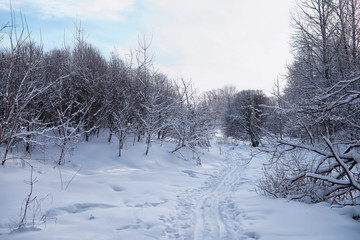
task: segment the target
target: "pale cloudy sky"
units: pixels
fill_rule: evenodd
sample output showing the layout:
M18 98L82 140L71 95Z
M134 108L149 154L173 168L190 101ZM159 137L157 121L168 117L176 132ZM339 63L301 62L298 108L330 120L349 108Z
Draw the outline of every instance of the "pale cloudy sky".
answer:
M289 44L291 31L289 22L291 9L294 5L294 0L161 0L11 0L13 9L17 13L21 12L26 18L34 40L40 41L40 35L45 48L61 47L64 43L68 44L72 43L75 21L81 21L84 27L86 40L91 43L102 51L104 55L108 55L112 50L117 49L121 54L137 47L138 37L143 35L152 40L151 50L154 54L155 64L160 71L174 78L179 77L192 80L199 92L222 87L226 85L234 85L239 89L261 89L269 93L277 76L285 73L285 66L291 59ZM0 0L0 26L10 21L9 0Z

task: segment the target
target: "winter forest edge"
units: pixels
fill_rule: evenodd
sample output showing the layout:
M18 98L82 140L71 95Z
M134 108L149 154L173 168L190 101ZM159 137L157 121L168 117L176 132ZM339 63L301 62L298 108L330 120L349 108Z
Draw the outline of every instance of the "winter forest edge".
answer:
M343 1L300 0L292 16L293 33L292 38L293 62L288 66L284 84L279 80L275 80L273 93L271 97L259 90L249 90L237 91L234 87L229 86L200 94L196 92L190 81L182 79L171 79L157 70L152 56L150 41L143 37L139 38L138 49L130 52L128 59L122 59L114 52L107 60L96 47L85 41L81 24L77 25L73 45L46 51L32 39L26 24L17 24L12 16L10 22L0 26L0 40L6 47L1 49L0 58L0 157L2 167L20 158L30 164L29 156L34 149L53 144L58 147L57 165L66 165L66 152L79 141L88 141L104 129L108 134L108 142L117 141L120 160L125 140L131 138L134 145L140 142L145 143L144 155L150 155L152 142L171 142L174 146L172 154L186 148L191 152L193 162L201 166L201 151L210 147L211 140L220 130L227 138L250 142L255 147L272 155L271 164L264 169L264 173L257 186L259 194L274 198L284 198L310 203L326 202L336 206L359 206L360 196L360 0ZM359 215L354 214L353 218L358 219ZM21 220L18 227L23 227Z

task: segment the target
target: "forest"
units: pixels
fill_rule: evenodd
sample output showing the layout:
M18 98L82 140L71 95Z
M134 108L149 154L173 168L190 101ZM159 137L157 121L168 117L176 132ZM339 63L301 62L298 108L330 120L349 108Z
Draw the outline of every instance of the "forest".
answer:
M287 67L284 85L280 80L275 80L273 93L270 97L260 90L237 90L231 86L202 93L197 92L190 81L181 78L172 80L157 69L150 50L151 42L144 37L139 37L138 48L130 52L128 59L123 59L113 52L107 60L95 46L85 41L82 26L76 26L73 45L45 51L43 46L32 39L27 26L15 23L14 18L0 27L0 39L5 47L0 50L0 158L3 166L10 162L13 151L29 155L33 149L49 144L56 144L59 148L58 165L66 164L65 153L72 144L96 137L101 129L108 129L108 142L116 138L118 145L118 156L121 157L125 139L132 137L133 143L146 142L145 156L151 154L151 143L156 140L174 142L173 154L183 148L190 149L197 164L201 165L199 149L209 147L212 136L220 131L229 138L249 141L253 147L272 153L272 164L265 169L263 178L259 181L258 188L262 194L277 198L285 198L313 203L325 201L338 205L358 205L360 196L360 20L360 0L300 0L292 16L293 35L291 41L293 60Z

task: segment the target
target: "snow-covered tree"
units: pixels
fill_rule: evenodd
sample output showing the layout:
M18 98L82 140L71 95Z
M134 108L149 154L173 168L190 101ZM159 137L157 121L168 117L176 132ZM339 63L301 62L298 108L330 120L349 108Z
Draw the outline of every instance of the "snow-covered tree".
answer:
M193 151L193 159L196 159L197 163L201 165L201 160L198 151L199 149L209 147L210 145L209 139L214 130L214 124L208 113L208 108L202 105L192 87L191 83L181 79L182 80L175 85L177 92L177 103L173 114L170 119L171 129L170 136L177 140L177 145L172 152L174 153L183 148L187 148Z
M356 205L360 197L359 188L360 171L359 164L359 110L360 84L358 55L359 32L357 17L359 13L359 1L332 1L313 0L309 1L300 1L299 14L295 19L294 26L296 31L293 40L294 54L294 62L289 66L288 83L284 92L282 110L287 119L285 129L286 139L280 140L274 156L277 156L274 167L266 172L266 177L260 185L264 192L273 196L305 200L313 202L326 201L336 204L345 205L349 204Z
M88 111L84 120L83 125L85 132L85 138L88 142L90 132L92 133L99 128L102 122L105 110L105 106L101 104L104 93L104 81L107 70L107 63L98 50L90 44L85 41L83 35L83 31L80 24L76 30L76 36L75 38L76 42L72 54L72 70L73 68L72 84L76 91L76 95L74 96L77 102L88 105Z
M273 168L266 172L266 178L262 180L259 186L267 194L278 197L287 197L293 199L299 199L312 202L328 201L334 204L345 205L356 205L360 196L360 162L359 158L360 154L359 134L360 126L358 106L360 102L360 91L354 90L353 86L360 83L360 76L352 79L342 81L332 87L328 90L326 95L314 97L312 100L313 105L311 110L315 117L310 121L315 123L321 121L321 118L330 118L336 124L337 130L330 140L329 135L325 135L320 139L315 138L314 129L305 126L309 141L305 141L301 138L297 138L288 140L280 140L279 145L275 154L276 158L274 162ZM304 110L308 111L310 109L297 109L300 118ZM331 110L332 114L328 115Z
M2 166L6 162L8 154L16 143L20 140L24 141L26 146L26 151L30 150L29 142L33 141L32 137L43 132L45 126L41 121L42 110L41 99L53 83L46 82L42 75L43 65L43 49L30 40L30 34L26 32L23 26L18 29L13 21L9 29L8 36L9 49L1 49L0 60L0 139Z
M233 137L239 139L250 139L254 147L257 147L259 145L262 132L261 129L262 126L265 121L265 113L266 109L265 106L269 103L268 99L262 91L258 90L245 90L241 91L235 95L227 109L223 118L224 132L226 136Z

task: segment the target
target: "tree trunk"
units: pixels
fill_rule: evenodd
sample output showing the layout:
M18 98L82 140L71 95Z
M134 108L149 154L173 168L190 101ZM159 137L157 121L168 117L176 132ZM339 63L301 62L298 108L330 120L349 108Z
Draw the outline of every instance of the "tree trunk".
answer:
M66 136L65 138L64 136L63 143L59 159L58 164L59 165L61 165L62 162L65 154L65 151L67 140Z
M119 152L118 157L121 157L121 151L123 148L125 136L125 132L124 130L120 130L119 137L119 144L118 149L119 147Z
M30 153L30 145L28 139L29 141L31 136L29 134L25 136L27 137L26 138L25 149L27 153ZM30 132L30 127L28 124L27 128L27 132Z
M151 141L151 135L149 132L147 137L146 144L147 144L146 153L144 154L148 155L149 150Z

